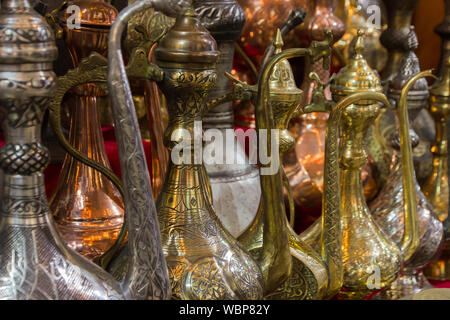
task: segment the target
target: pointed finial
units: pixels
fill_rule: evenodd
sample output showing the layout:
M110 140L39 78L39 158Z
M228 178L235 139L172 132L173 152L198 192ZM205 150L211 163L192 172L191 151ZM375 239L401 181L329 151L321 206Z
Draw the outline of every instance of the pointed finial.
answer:
M358 29L357 33L357 37L354 48L355 50L356 55L361 55L363 52L364 48L363 41L363 37L365 33L364 32L362 29Z
M278 27L274 43L275 50L275 54L277 54L281 52L284 45L284 44L281 33L280 29Z

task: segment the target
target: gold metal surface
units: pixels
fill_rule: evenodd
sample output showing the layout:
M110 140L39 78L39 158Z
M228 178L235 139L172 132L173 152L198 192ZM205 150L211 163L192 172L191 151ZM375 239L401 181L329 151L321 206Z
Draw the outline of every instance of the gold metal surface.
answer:
M317 299L323 297L326 293L328 282L327 269L320 256L302 242L300 240L292 228L284 217L284 222L289 235L289 244L293 267L291 274L287 280L278 284L277 290L266 295L265 299ZM268 81L263 78L260 80L268 82L270 101L273 113L274 128L279 130L280 140L280 159L282 154L293 147L295 141L287 129L288 124L292 116L303 99L303 91L297 88L289 62L286 60L282 60L274 65ZM249 252L257 259L261 254L264 244L264 228L264 208L262 199L256 216L249 228L238 239ZM282 53L283 43L279 29L275 41L275 55ZM309 55L311 51L299 49L297 56ZM289 212L293 214L292 204ZM284 211L279 214L285 216ZM290 189L288 184L284 187ZM285 175L281 167L282 175Z
M447 128L450 109L450 58L447 58L442 68L441 77L430 89L431 94L428 109L436 122L436 127L437 131L436 140L432 147L432 151L434 156L432 174L423 188L424 193L439 215L440 220L444 222L446 237L442 252L438 260L425 268L424 273L427 278L435 280L450 280L450 242L448 234L449 232L448 203L449 199L448 180L448 147Z
M339 160L342 190L340 195L328 195L340 197L340 215L342 238L342 261L344 273L343 287L341 291L341 296L349 298L362 298L371 291L385 287L395 280L401 267L402 255L398 247L386 237L373 220L363 196L361 180L361 170L367 160L367 156L364 146L364 136L369 126L379 114L380 106L375 102L379 101L388 106L390 105L385 96L381 94L382 89L377 76L371 69L362 56L362 34L361 30L355 43L355 53L349 64L340 71L332 85L333 100L338 101L349 98L360 92L359 100L342 110L342 127L339 150L340 158ZM405 248L413 250L417 249L417 215L415 207L408 206L408 210L405 214L406 227L403 242ZM301 236L308 244L317 247L321 232L320 220ZM408 166L403 168L405 175L412 175L412 166L408 165L411 154L406 142L402 147L402 157ZM415 190L408 179L405 183L405 201L411 201L411 194L415 200ZM371 287L369 281L372 272L377 272L379 283L379 288ZM409 131L401 131L402 139L409 140ZM402 120L402 127L406 125ZM369 98L374 96L378 99Z
M428 109L436 124L436 139L431 149L434 155L433 164L433 170L431 175L423 187L423 191L438 214L441 221L445 221L448 216L449 195L448 182L448 172L447 161L448 153L447 124L449 119L450 113L450 57L444 63L442 71L441 79L437 81L430 89L430 99Z
M291 122L289 129L296 139L295 148L286 152L283 158L283 164L293 192L297 212L306 211L306 208L316 208L320 213L323 185L325 142L326 125L328 117L328 113L313 113L309 114L295 115ZM314 0L309 5L309 11L303 25L296 30L299 37L308 42L325 40L325 29L332 31L333 43L341 38L345 30L342 22L333 12L338 4L336 0ZM319 77L321 82L328 83L330 76L330 70L323 69L321 61L313 62L306 56L303 80L301 88L304 92L304 97L301 105L304 106L311 102L313 92L316 87L316 81L309 77L310 72L315 72ZM331 99L331 94L327 85L325 91L326 98Z
M190 154L191 164L177 164L171 161L167 178L156 204L158 211L163 247L172 285L173 299L258 299L262 297L264 280L266 284L265 289L269 290L273 275L276 282L284 279L290 270L290 264L283 259L282 272L275 274L267 271L271 264L263 266L264 279L256 262L239 246L237 242L225 229L216 215L212 206L208 178L203 164L194 164L194 152ZM214 40L204 27L202 27L194 12L190 9L184 15L179 17L174 26L161 41L155 52L157 64L164 70L164 79L159 85L167 99L170 119L165 135L165 145L172 151L183 138L178 129L188 130L194 138L194 121L201 121L202 116L207 110L205 100L209 91L215 84L217 75L215 69L219 54ZM202 141L191 140L191 150ZM277 224L273 232L281 232ZM276 250L277 254L283 257L283 251Z
M246 16L246 21L242 31L240 39L236 41L259 71L266 48L275 37L277 28L281 28L282 24L287 20L290 13L298 7L306 7L307 1L303 0L236 0L244 11ZM247 127L255 127L254 105L248 100L236 102L234 108L234 117L236 126ZM250 83L256 83L257 75L246 63L237 57L234 62L235 67L233 75L243 81ZM299 37L294 32L284 38L287 47L300 47L301 42Z

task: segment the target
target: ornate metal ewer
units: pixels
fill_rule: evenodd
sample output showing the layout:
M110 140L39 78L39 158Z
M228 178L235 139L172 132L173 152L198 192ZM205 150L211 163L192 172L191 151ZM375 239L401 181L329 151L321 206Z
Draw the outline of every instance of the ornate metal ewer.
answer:
M52 63L57 54L53 32L41 17L32 10L27 0L3 0L0 12L0 100L2 125L6 134L6 145L0 149L0 164L4 173L0 208L0 241L2 249L0 260L1 298L8 299L163 299L170 297L170 285L162 251L155 208L149 179L146 164L135 113L123 100L112 102L115 115L125 193L124 200L129 228L128 247L130 252L129 267L123 281L119 282L102 269L70 249L61 237L50 214L46 199L42 172L48 162L48 154L40 142L40 127L43 113L54 88L56 78L52 71ZM173 15L183 9L180 1L161 1L142 2L148 6L156 5L158 9ZM110 53L112 75L116 71L113 54L118 52L112 46ZM123 84L111 81L110 91L114 97L117 89ZM113 35L118 31L114 24L111 31Z
M432 287L427 281L420 269L432 260L442 243L443 227L432 207L422 192L414 174L413 179L416 190L416 202L418 218L418 225L420 244L417 250L411 258L405 260L404 266L398 278L392 283L388 289L377 294L374 298L379 299L397 299L415 294L422 290ZM405 222L404 218L406 207L403 201L402 170L402 164L399 157L400 145L398 134L393 134L390 138L393 154L390 173L386 183L375 200L371 203L370 208L375 221L392 240L400 246L402 241ZM420 73L419 61L414 52L417 47L417 41L414 31L411 29L410 50L402 59L399 71L390 84L388 91L388 96L391 101L398 103L403 88L410 78ZM406 100L410 122L414 120L427 103L429 95L427 81L423 78L416 81L407 95ZM411 131L413 151L418 143L418 137L412 129Z
M263 278L255 261L239 246L237 242L223 226L217 216L211 202L209 184L204 165L198 162L195 149L202 145L201 137L196 137L194 125L198 122L209 108L205 101L210 89L214 87L217 77L216 65L220 54L217 50L216 42L201 24L193 11L187 11L185 15L177 19L175 25L161 41L155 53L158 64L164 72L164 78L160 85L161 89L167 98L170 118L165 137L166 146L172 151L185 137L180 135L179 130L182 129L191 134L191 143L183 151L183 156L189 159L180 163L170 162L168 178L157 201L157 205L162 236L162 242L172 284L174 298L189 299L259 299L263 294Z
M227 151L227 154L223 154L223 164L210 164L206 161L205 165L209 178L212 191L212 196L214 208L223 225L234 237L238 237L251 223L256 214L261 193L257 168L249 163L243 146L238 143L234 137L234 143L237 147ZM225 76L225 72L231 72L233 64L235 42L240 35L243 26L245 22L245 14L235 0L196 0L193 5L202 23L216 40L220 56L217 66L217 84L209 93L209 99L216 99L231 91L231 81ZM232 103L231 101L215 107L206 114L203 119L203 128L208 129L214 128L221 131L223 138L227 137L225 130L234 129ZM232 164L226 164L225 159L240 159ZM209 144L218 142L214 141L206 144L205 149ZM227 142L223 141L224 147Z
M178 16L174 26L163 38L155 52L156 62L162 69L152 66L154 75L161 75L159 79L155 77L168 102L170 120L165 136L165 143L169 150L176 152L181 156L181 162L171 161L167 178L163 188L157 199L157 205L163 245L173 290L173 298L180 299L257 299L263 296L263 278L256 262L239 246L237 242L222 225L215 213L211 202L209 182L201 156L196 148L201 147L201 132L197 132L196 125L210 108L225 101L224 97L205 103L209 91L216 83L217 73L215 68L219 55L215 41L200 23L191 7L182 15ZM128 20L135 14L149 5L143 1L133 5L122 11L123 18L119 20L120 30L113 35L111 47L115 53L112 57L116 68L109 72L114 75L109 90L113 88L112 83L126 82L116 94L120 98L118 102L125 101L132 106L127 80L120 53L120 44L121 34ZM128 269L125 250L113 261L109 269L119 277ZM266 281L279 281L278 277L286 277L290 270L290 261L283 260L280 273L264 277ZM187 136L182 133L189 134L191 139L186 145ZM287 235L283 233L285 240L285 247L287 247ZM270 260L265 269L271 268Z
M439 216L440 220L444 222L444 230L445 238L442 252L438 260L432 263L424 269L424 273L428 279L439 280L450 280L450 220L448 217L448 203L449 199L448 182L448 147L447 128L450 108L450 57L448 54L441 71L441 79L436 81L430 89L430 99L428 107L436 122L437 135L435 143L432 147L432 151L434 155L432 174L423 188L425 194Z
M277 290L266 295L265 299L318 299L326 296L328 281L328 270L320 255L300 241L298 237L288 222L286 218L282 218L289 235L289 246L293 264L292 273L286 281L278 286ZM269 79L260 77L261 84L257 89L266 91L270 98L270 105L273 111L274 128L279 130L280 146L279 147L282 154L293 147L294 141L287 128L290 119L300 104L303 98L303 91L297 88L290 65L287 60L282 60L275 64L271 62L277 58L270 58L262 71ZM264 203L262 198L256 217L250 226L238 239L243 245L257 260L264 248L264 234L265 218ZM324 53L320 50L314 51L310 49L295 49L295 56L309 56L313 60L319 59ZM280 30L274 43L275 49L275 57L280 56L283 44ZM280 167L283 177L284 185L291 197L291 192L284 170ZM328 55L330 51L329 42L323 42L319 48L328 47ZM294 209L292 200L290 210L292 215ZM256 87L253 87L253 95L257 96ZM280 216L285 217L284 209ZM257 110L262 105L258 104ZM337 247L341 248L339 242Z
M325 201L334 196L340 197L340 215L342 243L343 286L341 292L341 296L349 298L362 298L372 290L376 290L375 286L370 285L370 276L376 270L380 288L384 288L396 279L401 267L402 259L402 254L398 247L384 233L377 225L371 216L364 197L360 171L367 161L367 156L364 146L364 137L370 124L374 121L380 111L380 107L376 101L389 105L385 96L381 94L382 89L377 76L368 65L361 54L363 49L361 30L355 43L355 53L348 65L340 71L331 87L334 101L338 101L348 99L358 93L365 95L380 94L383 99L376 100L362 97L346 108L341 110L339 116L342 122L342 129L339 150L340 157L339 161L342 191L340 195L336 193L329 194L325 193ZM417 215L415 206L411 206L411 199L415 199L415 190L409 179L403 181L405 187L404 200L408 205L405 214L405 231L402 241L402 247L407 248L407 260L418 246L416 225ZM300 236L304 241L314 247L318 247L321 231L321 223L318 221ZM402 161L407 164L402 169L405 176L412 177L412 162L409 144L405 143L401 146L402 152ZM409 141L409 134L403 117L400 122L402 141ZM339 121L333 117L330 121Z
M73 158L70 154L66 154L57 187L49 202L49 206L62 237L70 247L91 260L95 260L107 251L115 242L121 230L124 218L123 202L120 193L112 183L106 177L96 170ZM99 112L103 106L109 107L107 95L100 87L93 83L87 83L73 88L67 96L66 103L69 109L70 119L70 126L69 143L73 148L110 169L110 165L106 155L99 117ZM93 51L106 56L109 29L117 15L116 9L102 0L93 0L85 1L77 0L69 2L67 6L79 6L81 14L79 18L81 25L79 29L69 28L67 22L69 13L66 9L62 18L59 22L61 31L75 67ZM58 88L67 86L71 79L85 77L84 70L75 75L61 77L58 81ZM59 111L59 105L50 107L51 117L56 117L54 113ZM62 131L56 128L55 131L61 140Z
M395 77L400 70L402 58L410 51L410 47L409 43L410 39L412 16L419 0L382 0L385 5L388 18L388 27L381 35L380 40L384 47L388 48L388 61L385 67L381 72L382 79L385 86ZM389 165L392 155L392 149L388 146L390 142L385 139L390 136L395 125L395 116L391 110L386 110L377 120L375 126L376 137L379 143L376 147L371 146L371 151L376 159L377 165L380 172L379 183L384 185L390 172ZM425 109L417 117L414 126L419 136L419 146L414 150L415 170L418 181L421 183L427 179L432 169L432 157L426 137L434 136L434 124L432 119ZM372 139L374 143L375 146L375 139Z

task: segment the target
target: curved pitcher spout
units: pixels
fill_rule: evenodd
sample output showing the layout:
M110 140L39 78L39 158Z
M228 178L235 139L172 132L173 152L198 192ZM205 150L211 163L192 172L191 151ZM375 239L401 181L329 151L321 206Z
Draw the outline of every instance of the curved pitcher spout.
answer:
M153 8L167 15L172 16L182 12L190 5L190 1L184 0L151 0L138 2L123 10L117 17L111 28L108 44L108 86L120 158L120 165L123 178L125 210L127 217L129 261L129 265L121 286L128 296L147 299L169 299L171 295L171 288L164 256L162 251L159 225L143 147L136 114L121 52L121 38L127 23L132 16L142 10Z
M413 164L412 151L410 140L409 123L409 119L407 107L407 99L409 91L413 86L417 80L426 77L436 77L432 74L432 70L428 70L419 73L412 77L405 85L402 90L401 95L399 100L398 113L400 125L400 145L402 168L402 182L404 191L403 195L405 211L405 229L401 244L401 248L404 255L404 261L409 260L416 251L420 244L416 198L416 191L414 183L414 177L415 173Z

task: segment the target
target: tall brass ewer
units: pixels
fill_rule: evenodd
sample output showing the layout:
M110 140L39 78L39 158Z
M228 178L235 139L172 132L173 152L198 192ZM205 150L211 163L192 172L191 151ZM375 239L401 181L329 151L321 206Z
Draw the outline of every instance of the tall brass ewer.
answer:
M359 99L353 101L351 105L338 111L339 117L333 121L341 121L342 128L339 149L339 161L342 190L340 194L333 193L325 195L325 201L329 201L335 197L340 197L340 224L342 240L342 252L343 284L341 295L348 298L362 298L371 291L383 288L395 280L400 270L402 262L402 256L401 252L394 242L389 239L377 225L371 216L367 205L364 199L361 177L361 170L367 160L367 156L364 146L364 137L370 124L374 121L380 111L380 107L376 102L381 102L389 107L387 99L383 94L378 77L372 70L362 56L363 45L362 40L362 32L359 30L355 45L355 54L350 60L348 65L341 70L336 77L331 87L334 101L339 101L362 95ZM417 215L415 206L411 206L411 198L415 198L415 190L410 180L406 178L403 182L406 190L404 197L409 209L405 213L405 233L402 239L402 246L408 249L408 259L417 247L418 243L417 230ZM301 235L302 240L314 247L318 246L321 233L321 222L319 220ZM402 170L405 176L412 177L411 152L407 143L402 148L402 160L409 165ZM409 132L402 117L401 126L401 134L402 140L409 141ZM372 282L374 273L376 273L377 283ZM373 95L383 97L378 99L368 98Z
M428 283L420 269L432 260L441 246L443 234L443 227L434 210L422 192L414 173L413 180L416 191L416 199L415 204L417 208L418 220L418 225L420 244L413 256L409 259L405 259L403 268L398 278L392 283L388 289L378 294L373 298L380 299L397 299L415 294L432 286ZM386 183L375 200L371 203L370 208L375 221L394 242L401 246L405 223L404 216L407 208L403 200L403 187L402 183L403 177L401 160L399 155L400 143L398 135L394 133L389 139L394 150L389 176ZM417 47L417 41L413 29L411 29L409 45L411 50L402 58L399 71L390 83L387 95L394 105L400 103L400 98L403 89L411 79L418 79L411 87L406 97L410 123L409 128L411 124L427 103L429 95L427 81L423 78L418 78L420 74L419 60L413 52ZM418 137L411 129L412 143L412 151L418 145Z
M260 78L261 83L258 88L269 95L269 105L265 102L256 104L256 110L267 108L270 104L273 114L273 128L279 131L280 163L282 154L294 146L294 139L287 129L289 121L303 99L303 90L297 89L289 61L280 59L283 43L279 29L274 43L275 49L273 57L267 59L267 64L263 69ZM289 236L290 253L293 265L291 275L284 282L279 284L276 290L265 295L265 299L318 299L326 296L328 283L328 270L320 255L301 242L287 220L284 208L279 214L281 215ZM265 218L264 197L260 202L257 214L251 225L238 239L243 245L256 259L261 255L266 240L264 233L266 223ZM321 55L330 51L308 48L292 50L291 55L285 57L309 56L313 60L318 60ZM289 195L290 200L290 214L293 214L294 206L289 182L282 167L279 169L282 175L285 189ZM329 48L329 42L323 42L319 48ZM258 94L257 87L252 88L254 98Z
M40 125L43 113L54 88L55 76L52 71L52 63L57 54L53 32L41 17L32 10L27 0L3 0L0 12L0 102L2 123L7 140L5 145L0 151L0 164L4 173L0 208L0 241L2 249L0 262L1 296L5 299L162 299L170 297L170 286L161 246L157 219L148 175L142 175L147 169L135 113L123 100L112 106L116 114L122 172L124 176L125 195L124 199L129 227L128 247L131 252L129 266L123 281L117 282L105 271L69 248L61 237L49 212L45 192L42 172L48 161L48 154L40 142ZM181 2L151 2L142 3L148 6L156 5L161 10L173 15L183 9ZM111 63L110 78L114 78L116 64ZM116 51L113 45L110 55L113 63ZM114 98L118 86L111 80ZM113 26L111 31L114 35L117 29Z
M450 280L450 220L448 216L449 187L448 184L448 146L447 129L450 112L450 56L447 54L447 60L445 60L441 70L441 79L437 80L430 89L430 99L428 109L433 116L436 122L436 139L435 143L432 147L432 151L434 156L433 163L433 171L426 184L424 185L423 190L428 199L435 209L440 219L444 224L444 243L442 252L438 260L430 264L424 269L424 273L428 279L445 281Z
M234 137L234 143L237 147L227 151L223 156L228 159L236 159L235 164L218 163L210 164L207 160L205 165L210 181L212 192L213 204L217 215L226 229L235 237L239 236L249 225L255 217L261 193L257 168L249 163L243 146L238 143ZM235 42L240 35L243 26L245 22L245 13L235 0L194 0L194 8L202 23L216 40L220 56L217 66L218 77L216 86L209 93L209 99L216 99L231 91L231 81L225 76L225 72L231 72L233 65ZM203 128L208 129L214 129L221 130L222 136L226 137L226 129L234 129L232 103L231 101L215 107L207 113L203 119ZM204 147L208 149L208 144L218 142L210 142ZM222 141L224 146L226 141Z
M159 84L168 101L169 124L165 134L165 143L170 151L181 153L184 160L176 164L172 156L166 181L157 201L157 205L163 246L173 290L173 297L180 299L256 299L262 297L263 279L257 264L237 243L230 233L225 229L216 215L210 199L208 178L202 160L202 154L197 151L202 142L201 133L196 132L195 125L201 123L202 116L208 111L205 103L209 90L214 87L217 77L216 65L219 55L215 41L200 23L193 11L189 9L184 16L179 16L174 26L162 40L155 52L157 64L161 67L164 73L164 78ZM190 136L190 141L184 149L176 151L177 145L187 138L186 134Z
M50 209L54 215L55 221L61 234L70 247L90 259L95 260L108 250L115 242L122 228L124 212L122 198L115 186L102 174L94 169L74 159L70 154L66 154L57 187L49 202ZM109 161L106 155L99 117L99 112L104 108L109 106L107 95L101 88L91 82L73 88L68 95L66 104L69 108L70 122L69 144L75 149L110 169ZM78 0L69 2L68 6L74 5L79 7L81 13L79 18L81 25L79 29L69 28L67 22L69 18L66 9L60 21L65 42L70 53L75 67L93 51L106 56L109 28L117 15L116 9L102 0L95 0L83 1ZM68 79L64 77L59 80L59 85L63 87Z

